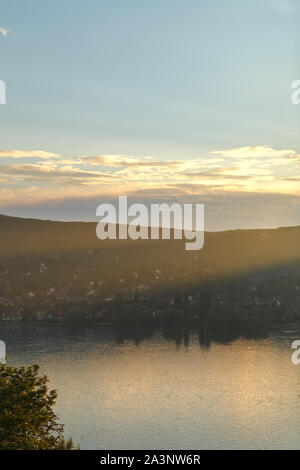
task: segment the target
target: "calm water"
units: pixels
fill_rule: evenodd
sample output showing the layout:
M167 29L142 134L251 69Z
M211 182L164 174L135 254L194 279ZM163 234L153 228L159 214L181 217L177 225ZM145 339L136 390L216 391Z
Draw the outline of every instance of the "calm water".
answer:
M275 333L264 339L238 339L229 344L211 343L209 347L200 345L198 335L192 334L182 342L164 339L158 334L137 344L129 340L118 344L108 327L84 328L0 326L0 336L7 344L10 365L40 363L42 372L49 375L52 387L58 389L57 413L66 426L66 435L71 435L75 443L79 442L82 449L128 449L139 448L143 449L210 448L222 449L243 448L251 449L300 448L300 367L291 363L291 341L300 338L300 329L292 328Z

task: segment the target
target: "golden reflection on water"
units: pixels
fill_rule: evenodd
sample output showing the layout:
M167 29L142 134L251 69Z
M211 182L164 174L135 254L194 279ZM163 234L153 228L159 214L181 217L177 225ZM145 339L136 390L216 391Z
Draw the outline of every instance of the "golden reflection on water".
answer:
M158 335L141 343L137 346L131 340L118 345L109 335L98 338L83 335L64 339L48 338L47 346L40 346L37 361L31 361L29 352L25 359L30 362L40 362L43 371L51 377L51 385L58 389L59 396L57 411L66 426L66 430L82 448L156 448L161 449L192 448L300 448L300 368L291 363L291 340L280 341L275 337L256 340L239 339L227 345L214 343L208 348L200 347L197 334L191 336L188 347L164 340ZM21 362L21 358L16 355L15 360Z

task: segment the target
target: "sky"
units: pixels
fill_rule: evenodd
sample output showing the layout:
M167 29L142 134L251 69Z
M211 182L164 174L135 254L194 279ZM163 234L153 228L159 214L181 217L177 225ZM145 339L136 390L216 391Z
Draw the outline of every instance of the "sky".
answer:
M12 0L0 2L0 79L6 83L6 105L0 105L0 214L59 220L96 220L96 207L102 202L115 201L119 195L128 195L131 202L196 202L205 204L206 229L213 230L300 225L300 107L291 102L291 83L300 78L299 2L295 0L188 0L127 0L53 0L49 2Z

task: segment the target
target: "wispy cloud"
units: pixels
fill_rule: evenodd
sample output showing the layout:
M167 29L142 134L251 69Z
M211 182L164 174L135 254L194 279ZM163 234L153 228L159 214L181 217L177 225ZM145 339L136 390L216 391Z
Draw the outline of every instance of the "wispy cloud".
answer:
M62 156L59 154L57 154L40 150L0 150L0 158L11 158L15 159L33 157L38 157L43 159L54 158L59 158Z
M95 179L106 178L114 178L114 176L107 173L95 172L91 171L73 170L69 170L62 168L46 168L40 165L32 164L14 164L10 165L0 165L0 173L6 175L20 175L31 179L37 178L45 182L48 180L58 179L58 183L62 181L62 178L82 179L91 178Z
M194 178L198 178L221 179L225 179L244 180L249 179L252 177L250 175L246 175L238 173L234 173L226 170L220 169L218 169L214 171L202 171L190 172L186 172L185 175Z
M212 151L212 154L227 157L232 157L234 158L239 157L244 159L249 158L253 159L256 158L266 158L271 157L275 158L288 157L293 157L297 156L295 151L290 149L276 150L268 146L257 146L253 147L247 146L242 147L234 148L225 150Z
M173 161L175 160L167 161L157 161L159 160L154 161L151 157L145 157L142 159L138 159L133 157L129 157L122 155L97 155L95 156L80 156L82 161L86 160L90 163L96 165L106 166L113 167L136 167L134 168L143 167L177 167L185 164L185 161Z
M5 37L7 36L7 35L10 31L10 30L0 27L0 34Z

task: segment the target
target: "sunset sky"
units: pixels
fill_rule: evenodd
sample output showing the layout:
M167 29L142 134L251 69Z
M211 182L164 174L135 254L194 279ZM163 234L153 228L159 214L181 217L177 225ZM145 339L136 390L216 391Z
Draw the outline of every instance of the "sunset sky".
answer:
M286 0L224 1L175 0L151 1L132 0L88 1L55 0L51 2L0 0L0 79L5 81L7 89L7 104L0 107L0 213L22 216L68 220L95 220L96 205L125 193L133 201L179 201L205 203L206 227L210 230L229 228L269 227L300 224L300 107L291 103L291 83L300 77L299 2Z

